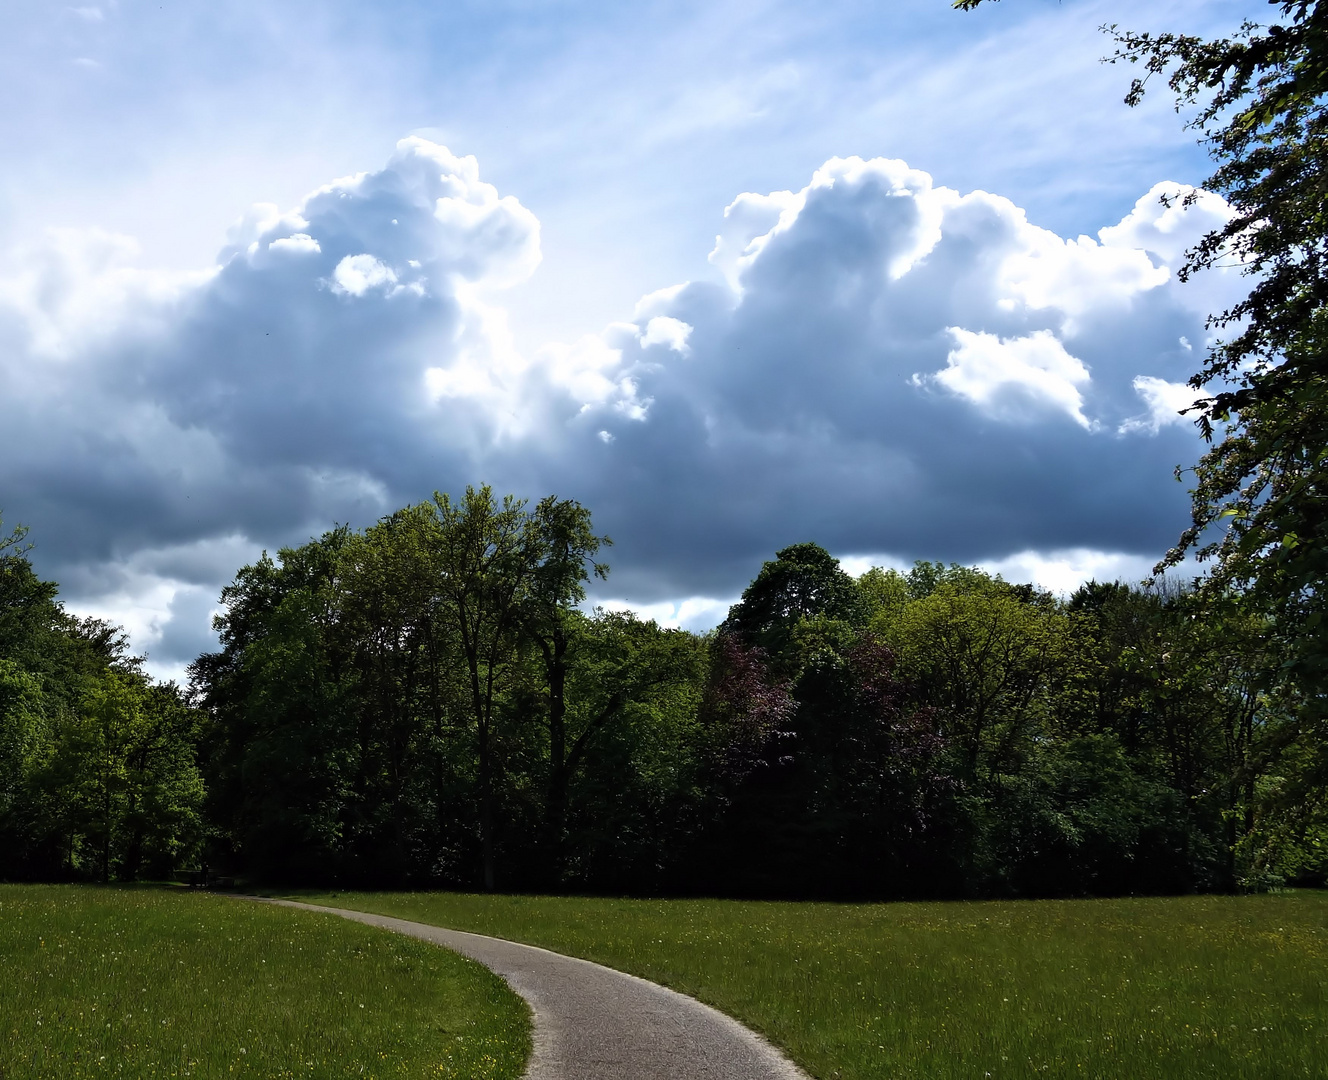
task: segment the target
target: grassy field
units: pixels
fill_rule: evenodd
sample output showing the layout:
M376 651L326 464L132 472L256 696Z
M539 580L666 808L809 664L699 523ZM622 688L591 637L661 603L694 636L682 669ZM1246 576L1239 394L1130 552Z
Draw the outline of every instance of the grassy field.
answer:
M521 1073L529 1048L528 1010L495 975L440 948L335 918L179 890L0 885L0 1079L97 1077L385 1078L515 1078Z
M324 894L302 898L511 938L606 963L697 996L765 1033L820 1080L1077 1077L1131 1080L1212 1077L1227 1080L1328 1077L1328 894L1304 892L1271 896L862 905L494 897L453 894Z

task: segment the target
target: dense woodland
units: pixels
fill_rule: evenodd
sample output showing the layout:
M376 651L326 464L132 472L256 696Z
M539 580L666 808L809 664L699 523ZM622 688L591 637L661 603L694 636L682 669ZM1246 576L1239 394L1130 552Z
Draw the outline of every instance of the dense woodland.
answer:
M909 573L875 569L854 580L815 543L788 546L765 564L716 632L699 636L615 612L583 610L587 582L608 572L588 510L571 501L499 502L487 488L406 508L361 532L344 528L241 569L222 595L221 650L193 663L188 691L146 679L116 628L66 614L13 535L0 555L0 877L136 878L201 867L269 882L811 897L1069 895L1262 888L1289 880L1320 881L1328 863L1324 829L1301 763L1318 759L1299 721L1303 708L1266 625L1233 595L1218 603L1171 585L1087 584L1066 600L971 568L919 562Z

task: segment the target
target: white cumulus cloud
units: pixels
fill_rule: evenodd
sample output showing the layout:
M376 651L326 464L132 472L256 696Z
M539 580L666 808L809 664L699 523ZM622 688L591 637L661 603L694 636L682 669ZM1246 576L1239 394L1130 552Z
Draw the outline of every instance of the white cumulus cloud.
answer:
M397 284L397 274L380 260L369 254L345 256L337 265L332 274L334 291L358 297L375 288ZM279 240L270 245L270 249L282 244L289 244L294 238Z
M1204 335L1205 288L1178 285L1175 261L1222 212L1208 197L1189 207L1140 204L1094 239L1060 237L1031 223L1014 203L982 191L962 194L897 160L830 159L800 190L741 195L728 206L711 259L724 280L676 284L648 294L622 322L522 355L509 332L501 292L537 271L540 223L517 199L483 180L476 160L415 137L401 142L384 168L329 182L289 209L256 206L235 224L214 265L186 274L141 269L132 241L102 233L57 233L0 263L0 423L8 437L0 477L7 519L32 525L43 564L82 606L121 613L168 663L205 640L208 603L236 566L179 553L224 552L238 565L255 549L300 541L339 520L361 525L404 503L487 480L502 490L579 498L616 542L611 597L680 626L709 621L778 546L810 538L838 551L974 561L1052 552L1042 575L1081 573L1084 550L1151 562L1183 526L1185 505L1170 468L1199 452L1194 433L1170 418Z
M1177 383L1142 374L1133 380L1133 386L1144 402L1148 412L1141 416L1131 417L1124 421L1120 428L1121 433L1144 431L1155 434L1168 425L1182 425L1192 423L1195 417L1182 415L1204 396L1185 383Z
M687 340L692 331L692 327L678 319L667 316L656 316L648 321L640 338L642 346L663 345L683 355L688 352Z
M1017 552L999 559L983 561L983 568L1012 582L1029 582L1064 597L1089 580L1126 582L1137 585L1149 578L1156 558L1138 555L1079 548L1067 550L1041 552L1032 550Z
M268 243L269 250L289 252L293 254L321 254L321 248L317 241L306 233L296 233L287 237L281 237ZM341 270L341 263L337 271ZM336 271L333 276L338 276ZM344 264L348 260L342 260Z
M1025 418L1030 410L1064 412L1085 429L1093 426L1084 414L1081 388L1091 380L1084 363L1067 353L1063 344L1048 330L1038 330L1027 336L1005 340L991 334L950 327L955 346L947 356L947 367L929 377L933 382L978 406L982 411L998 418Z

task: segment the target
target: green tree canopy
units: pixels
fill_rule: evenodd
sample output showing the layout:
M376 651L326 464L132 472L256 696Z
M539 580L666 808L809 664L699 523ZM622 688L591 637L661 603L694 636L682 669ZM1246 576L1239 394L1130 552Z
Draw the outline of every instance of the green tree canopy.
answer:
M728 614L722 629L739 635L750 644L759 645L775 658L783 654L800 620L820 617L857 623L865 617L869 607L866 597L853 578L842 570L837 559L816 543L800 543L778 550L775 560L765 562L757 575Z
M1142 66L1125 99L1137 105L1153 77L1164 78L1190 128L1199 132L1218 168L1203 185L1226 198L1234 214L1188 252L1180 279L1219 266L1238 266L1251 285L1246 296L1226 310L1211 314L1208 325L1221 333L1189 385L1206 395L1193 408L1209 448L1193 470L1192 523L1159 567L1175 566L1191 553L1210 564L1198 595L1220 612L1233 596L1270 623L1272 661L1261 676L1266 691L1285 684L1287 705L1300 715L1300 736L1286 741L1283 819L1301 838L1283 837L1288 848L1303 847L1304 836L1328 823L1328 429L1325 348L1328 342L1328 11L1318 0L1272 0L1261 8L1277 21L1263 24L1248 20L1230 37L1207 40L1193 35L1136 33L1109 27L1118 47L1110 61ZM984 0L953 0L955 8L974 9Z
M1208 233L1188 254L1180 278L1219 266L1239 266L1251 284L1248 294L1229 309L1211 314L1210 326L1225 332L1189 383L1208 395L1196 405L1198 425L1211 446L1194 470L1193 522L1163 564L1176 565L1190 552L1213 563L1201 591L1217 599L1234 590L1274 618L1284 649L1282 669L1299 683L1311 722L1321 723L1328 712L1328 640L1324 583L1328 566L1328 391L1324 353L1328 331L1328 14L1317 0L1271 0L1279 21L1265 26L1248 20L1233 37L1210 40L1176 33L1148 34L1110 29L1119 47L1109 61L1141 65L1146 73L1133 81L1125 101L1137 105L1153 77L1164 77L1179 109L1192 111L1186 125L1200 133L1218 167L1203 185L1224 197L1235 212L1226 224ZM954 7L971 10L983 0L955 0Z

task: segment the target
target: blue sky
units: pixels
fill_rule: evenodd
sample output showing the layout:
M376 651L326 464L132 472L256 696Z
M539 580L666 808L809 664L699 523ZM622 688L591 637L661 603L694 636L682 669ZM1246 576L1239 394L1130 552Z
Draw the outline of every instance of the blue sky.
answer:
M0 66L0 418L15 448L0 465L4 520L31 525L39 568L60 580L70 607L123 620L160 673L174 673L204 646L218 588L261 549L301 540L337 520L362 525L400 504L486 480L519 494L580 497L618 542L602 597L697 627L711 623L779 544L817 538L855 567L926 556L980 562L1061 588L1081 576L1139 575L1184 525L1185 497L1170 471L1200 449L1173 406L1204 345L1203 314L1235 296L1236 280L1176 284L1180 251L1222 215L1217 202L1166 217L1155 184L1200 182L1208 163L1161 93L1134 111L1121 104L1130 71L1097 62L1111 48L1099 25L1222 33L1262 4L1010 0L961 15L944 0L798 3L110 3L63 6L10 0Z

